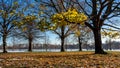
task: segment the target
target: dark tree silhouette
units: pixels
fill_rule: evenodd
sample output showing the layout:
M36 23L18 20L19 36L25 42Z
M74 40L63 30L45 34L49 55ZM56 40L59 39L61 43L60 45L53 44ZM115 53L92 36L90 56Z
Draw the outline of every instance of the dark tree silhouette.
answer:
M120 7L120 2L117 0L45 0L47 1L40 0L36 0L39 1L43 4L41 5L43 5L52 9L51 13L52 12L56 12L58 13L66 11L66 10L70 7L74 8L73 7L77 9L81 12L83 12L87 15L89 19L88 22L85 22L86 26L87 26L93 31L95 44L95 53L98 54L106 54L102 48L101 34L101 30L102 26L108 26L115 27L105 22L105 20L112 19L110 18L116 17L120 15L119 11L118 11ZM48 12L47 14L49 14ZM68 4L65 4L66 3ZM69 7L68 6L69 4Z
M44 9L43 10L43 11L49 19L53 14L66 11L69 10L67 9L72 7L72 5L68 3L72 2L70 1L69 1L65 0L67 1L58 0L54 1L56 0L46 0L48 1L42 0L36 0L39 1L41 8L46 8ZM65 25L61 26L59 28L59 26L54 30L53 31L54 33L58 35L61 41L61 52L64 52L65 50L65 44L64 46L65 41L64 43L66 37L67 37L72 33L70 29L71 28L69 28ZM64 4L63 5L63 3L64 3ZM65 7L65 5L66 5L66 6ZM50 8L52 9L49 9Z
M17 0L16 1L12 0L7 1L5 0L0 0L0 34L2 38L3 46L3 53L7 53L6 47L7 45L6 41L8 36L11 35L12 30L15 30L13 29L14 27L14 26L13 22L19 18L18 15L19 14L15 11L18 9L19 3L18 5Z
M81 10L82 8L82 10L89 18L89 22L85 22L86 25L92 30L94 34L95 46L95 53L98 54L106 54L102 48L101 34L101 30L102 26L113 26L103 21L110 19L114 17L118 17L116 16L120 15L117 10L118 10L119 7L120 9L120 2L119 2L116 0L85 0L81 2L82 1L77 0L73 0L73 2L77 4L77 7L78 5ZM83 3L82 5L83 2L86 7L83 7ZM85 9L88 8L90 9Z

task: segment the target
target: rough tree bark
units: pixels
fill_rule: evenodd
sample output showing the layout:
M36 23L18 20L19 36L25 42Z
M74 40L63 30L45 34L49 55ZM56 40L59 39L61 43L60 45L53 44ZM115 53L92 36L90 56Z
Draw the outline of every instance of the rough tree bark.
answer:
M6 47L7 45L6 40L7 36L5 35L3 35L3 53L7 53Z
M31 52L32 52L32 41L33 40L29 39L29 46L28 51Z
M65 38L61 38L61 52L64 52L65 50L64 39Z
M31 52L32 52L32 40L34 40L30 37L32 36L30 35L28 40L29 44L28 51Z
M80 37L81 36L78 36L78 40L79 46L79 51L82 51L82 46L81 48L82 43Z
M106 51L105 53L103 49L102 48L101 33L101 30L99 29L94 29L93 31L94 35L95 45L95 54L106 54Z
M61 28L61 37L60 35L61 41L61 52L64 52L65 51L65 47L64 42L65 38L64 31L65 27L63 25Z

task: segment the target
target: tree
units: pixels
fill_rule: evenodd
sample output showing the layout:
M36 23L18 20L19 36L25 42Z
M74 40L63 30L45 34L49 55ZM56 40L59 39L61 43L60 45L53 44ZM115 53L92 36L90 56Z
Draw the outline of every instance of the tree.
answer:
M30 51L32 51L32 47L34 47L32 45L33 41L41 37L40 34L40 30L38 29L41 29L41 31L44 30L43 27L44 27L44 23L41 24L42 21L43 23L43 18L41 21L39 17L39 16L41 13L39 12L42 12L37 9L39 8L36 3L32 0L31 1L25 0L23 5L21 9L20 15L20 19L16 21L14 21L14 25L16 25L16 30L13 35L18 37L19 38L27 39L28 41L28 51L32 52ZM40 26L43 28L40 28L38 27Z
M104 26L111 26L113 25L109 25L108 22L106 22L104 21L110 19L119 15L120 14L116 12L118 12L119 5L120 7L120 2L116 0L87 0L80 2L82 1L76 0L74 0L72 1L78 5L80 9L82 9L83 12L88 16L89 20L89 22L85 22L86 25L92 30L94 34L95 46L95 54L106 54L102 48L101 33L101 28ZM87 7L83 7L81 3L83 2L86 6ZM90 9L87 9L88 8Z
M36 38L40 38L40 30L38 30L37 26L37 22L35 20L37 19L36 16L32 15L26 15L28 16L23 16L21 20L22 21L15 22L14 25L15 23L17 27L18 25L18 31L17 32L19 33L16 33L20 35L18 36L28 40L29 45L28 50L29 51L31 52L32 50L32 44L33 40L38 39Z
M91 30L86 26L81 26L81 28L80 26L78 30L80 31L80 34L78 35L75 34L75 35L77 38L78 43L79 47L79 51L82 51L82 44L86 42L84 41L88 41L91 37L92 40L91 35Z
M102 48L101 33L101 29L103 26L107 26L116 27L109 24L106 22L105 21L114 17L116 17L120 15L119 11L120 7L120 2L117 0L47 0L45 1L41 0L37 0L35 1L40 1L42 4L43 5L52 9L50 10L53 12L57 12L57 13L65 11L69 8L72 7L76 8L77 9L81 12L83 12L88 16L89 20L88 22L85 22L86 26L87 26L93 31L95 44L95 53L98 54L106 54ZM68 6L69 4L69 7ZM51 15L51 12L50 13Z
M70 32L70 31L74 32L75 29L75 33L78 35L81 33L77 30L78 26L78 23L82 25L83 25L85 20L87 20L87 17L82 13L78 13L77 10L73 9L68 9L68 11L67 12L63 12L59 13L53 15L52 18L51 17L53 24L54 22L54 27L56 28L60 27L61 29L61 33L59 33L56 31L55 30L56 34L58 34L61 40L61 51L64 51L64 41L66 37L70 35L69 31ZM67 28L69 29L67 30L68 32L65 33L65 27L68 26ZM75 24L72 24L73 23Z
M6 47L7 45L6 40L8 36L10 36L12 31L14 27L13 21L17 20L19 17L19 11L16 11L19 9L19 5L17 0L8 0L10 1L4 0L0 0L0 35L2 36L3 48L3 53L7 53Z
M50 18L51 20L51 16L52 14L53 18L52 16L53 19L54 17L54 21L52 18L52 23L51 21L52 25L53 23L53 28L50 29L55 29L54 32L58 35L61 40L61 51L65 51L64 48L64 39L71 34L71 29L70 29L68 25L67 27L67 23L65 23L68 22L69 23L70 22L73 20L76 21L74 20L78 21L80 20L76 17L78 20L76 20L76 19L72 17L72 18L69 17L70 15L71 14L67 13L68 15L66 16L68 16L67 18L64 14L63 16L63 13L68 11L68 8L70 13L72 9L73 11L73 12L77 10L73 10L73 6L74 4L70 1L72 0L45 0L47 1L43 0L35 0L40 3L40 8L44 10L43 11L45 15L44 15L46 18ZM54 15L55 16L56 15L57 16L58 15L61 19L62 17L66 19L66 22L63 22L64 23L58 21L62 21L60 20L58 20L59 18L56 20L55 19ZM72 25L72 23L71 23L70 27L74 27L78 25L74 23L74 25ZM57 25L55 22L58 22ZM57 26L58 28L56 29L56 28ZM76 11L75 13L77 13ZM77 16L79 16L78 14Z

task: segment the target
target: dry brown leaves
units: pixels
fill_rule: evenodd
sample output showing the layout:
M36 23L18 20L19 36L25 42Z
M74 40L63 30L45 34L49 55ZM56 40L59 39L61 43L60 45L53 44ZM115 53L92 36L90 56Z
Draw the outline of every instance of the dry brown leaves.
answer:
M0 67L3 68L119 68L120 66L120 53L118 52L113 52L106 55L95 54L92 52L68 52L53 53L49 52L45 53L44 52L40 53L32 52L34 53L14 53L2 54L1 52L0 57Z

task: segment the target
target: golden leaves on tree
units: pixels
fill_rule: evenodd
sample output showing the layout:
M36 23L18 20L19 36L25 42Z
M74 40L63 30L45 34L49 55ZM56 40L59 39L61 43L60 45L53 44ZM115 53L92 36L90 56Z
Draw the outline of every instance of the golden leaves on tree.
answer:
M85 24L83 23L87 20L87 16L83 13L76 12L78 11L75 9L70 9L66 12L63 12L55 14L51 17L51 19L53 23L57 23L57 25L61 26L68 25L72 23L77 24Z
M78 23L80 25L84 25L84 23L87 19L87 16L83 13L78 12L76 9L71 9L71 8L67 10L69 11L65 12L57 13L52 16L51 19L54 25L55 26L51 27L51 28L55 27L53 28L57 27L55 28L63 26L68 26L73 32L74 30L77 35L80 35L80 31L76 28L78 28Z
M120 33L117 31L112 31L110 28L110 31L105 31L101 32L104 37L115 38L119 38Z
M34 21L37 19L35 15L27 15L29 16L24 16L21 21L14 21L13 24L17 26L17 27L22 29L22 31L26 31L27 29L27 25L25 24L28 24L32 26Z

